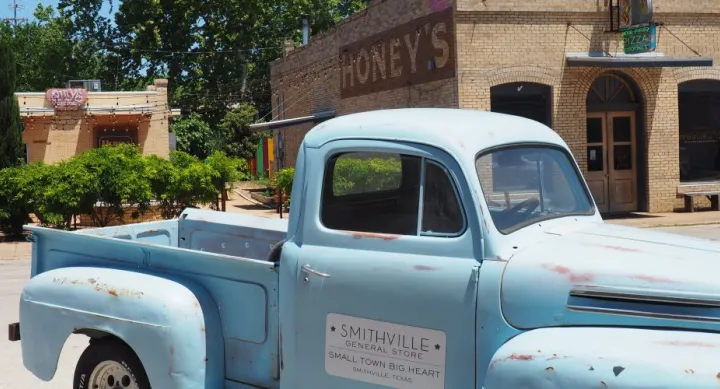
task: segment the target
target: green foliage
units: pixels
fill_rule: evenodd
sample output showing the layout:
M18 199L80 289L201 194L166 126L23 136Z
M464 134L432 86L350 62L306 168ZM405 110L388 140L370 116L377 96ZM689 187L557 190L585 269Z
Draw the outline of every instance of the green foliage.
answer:
M50 166L47 185L43 188L38 188L38 193L43 193L35 198L35 211L37 216L52 226L70 228L70 222L73 215L86 214L92 214L98 199L94 190L98 177L84 165L81 160L72 159Z
M29 221L28 214L29 210L25 193L21 192L24 170L22 167L14 167L10 168L0 169L0 225L5 233L16 236L22 234L22 226Z
M274 178L274 187L282 191L283 194L290 196L292 191L292 188L294 180L295 168L284 168L277 172Z
M255 132L250 133L249 125L255 122L255 119L258 113L256 108L252 104L246 103L242 103L226 113L218 127L219 133L224 142L224 151L230 155L245 159L250 159L254 158L258 142L262 139L272 137L271 131Z
M94 207L90 215L94 223L99 226L106 226L114 220L124 221L124 206L137 207L139 211L133 214L133 218L139 217L139 213L147 209L152 197L152 191L145 162L136 146L128 144L109 146L93 149L75 157L77 163L81 164L92 176L92 184L89 189L88 196L96 200L102 207Z
M16 65L16 60L11 47L5 39L0 39L0 169L19 165L22 153L22 138L20 130L20 119L18 102L14 95L15 89Z
M146 162L154 199L159 202L163 218L173 218L179 216L186 207L195 207L212 203L217 198L218 192L213 181L221 175L206 164L195 157L181 151L173 151L169 160L155 156L146 157Z
M344 158L340 157L337 161L334 168L333 177L333 191L335 195L344 195L358 193L377 191L397 189L402 171L401 161L398 159L374 158L365 159L353 158Z
M177 149L199 158L205 158L214 151L220 148L222 144L220 138L198 114L193 113L187 117L176 120L171 126L171 131L175 133L177 140Z
M248 177L248 168L245 161L227 156L222 152L214 152L204 161L184 152L172 151L168 160L154 155L143 157L134 145L117 145L94 149L57 164L49 165L39 162L12 168L0 169L0 224L6 230L16 234L22 233L22 224L29 222L28 213L34 213L42 225L58 228L70 229L73 215L87 214L91 216L94 225L102 227L116 221L125 222L123 208L128 207L137 207L138 211L131 215L135 218L147 210L153 200L157 201L163 218L175 218L186 208L215 203L223 189L230 189L234 183Z

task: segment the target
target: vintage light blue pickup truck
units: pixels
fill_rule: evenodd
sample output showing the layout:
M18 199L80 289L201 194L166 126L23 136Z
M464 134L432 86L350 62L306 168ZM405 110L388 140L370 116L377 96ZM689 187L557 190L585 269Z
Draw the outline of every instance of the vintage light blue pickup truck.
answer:
M381 388L460 389L718 388L720 381L720 244L705 240L604 224L577 164L565 142L551 129L532 120L502 114L455 109L398 109L347 115L319 124L306 135L298 152L290 216L288 221L189 209L176 220L70 232L28 226L33 244L32 274L21 295L19 323L10 324L10 340L21 340L24 366L42 380L52 380L64 342L73 332L92 338L76 367L74 388L334 388L352 389Z

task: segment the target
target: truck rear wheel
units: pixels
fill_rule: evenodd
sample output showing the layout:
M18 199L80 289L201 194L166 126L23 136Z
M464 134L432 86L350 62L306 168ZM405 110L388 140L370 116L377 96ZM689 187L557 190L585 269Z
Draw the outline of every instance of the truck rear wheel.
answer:
M81 389L151 389L150 384L141 362L132 350L122 342L114 340L99 340L91 343L82 354L76 366L73 388Z

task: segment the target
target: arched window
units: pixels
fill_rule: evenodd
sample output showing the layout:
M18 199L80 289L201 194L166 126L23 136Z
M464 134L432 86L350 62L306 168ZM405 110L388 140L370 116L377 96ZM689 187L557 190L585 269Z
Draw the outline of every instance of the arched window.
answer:
M630 86L621 76L611 73L606 73L597 78L592 85L587 95L587 101L588 111L601 111L622 110L626 109L630 110L635 109L637 103L637 99L633 90Z

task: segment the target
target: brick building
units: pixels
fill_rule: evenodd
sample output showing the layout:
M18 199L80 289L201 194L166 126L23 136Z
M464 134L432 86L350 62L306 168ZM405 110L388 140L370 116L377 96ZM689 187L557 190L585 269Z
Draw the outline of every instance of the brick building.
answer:
M104 144L123 143L133 143L140 147L144 155L153 154L168 157L170 148L169 119L179 115L179 109L172 110L168 107L167 94L167 80L158 79L144 91L122 92L114 92L88 91L84 86L62 89L51 89L45 92L20 92L15 94L19 103L23 129L23 138L28 162L42 161L48 163L55 163Z
M299 143L306 132L321 118L373 109L408 107L449 107L496 111L529 117L553 127L572 148L602 212L650 211L668 212L683 206L683 192L720 190L720 68L712 63L720 51L720 1L629 0L633 8L648 4L653 11L655 51L626 55L620 25L627 22L617 0L527 0L520 2L497 0L375 0L364 10L299 48L288 48L284 56L271 65L274 119L268 126L274 129L278 159L284 168L294 164Z

